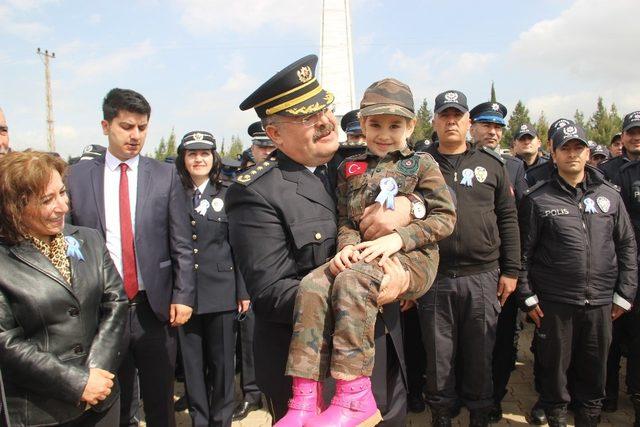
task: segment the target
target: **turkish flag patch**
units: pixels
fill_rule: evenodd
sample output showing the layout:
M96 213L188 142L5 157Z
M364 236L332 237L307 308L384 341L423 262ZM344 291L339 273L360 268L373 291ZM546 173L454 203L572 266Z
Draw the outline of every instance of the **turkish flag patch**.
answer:
M347 178L351 176L364 174L367 169L367 162L363 161L350 161L346 162L345 169L345 174Z

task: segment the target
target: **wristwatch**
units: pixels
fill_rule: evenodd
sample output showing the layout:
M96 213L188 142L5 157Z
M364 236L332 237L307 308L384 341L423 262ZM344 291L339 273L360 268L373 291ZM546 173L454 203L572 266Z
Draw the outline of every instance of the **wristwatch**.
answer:
M426 215L426 208L424 202L418 197L415 194L411 193L410 194L406 194L406 198L407 197L411 203L411 213L414 219L423 219Z

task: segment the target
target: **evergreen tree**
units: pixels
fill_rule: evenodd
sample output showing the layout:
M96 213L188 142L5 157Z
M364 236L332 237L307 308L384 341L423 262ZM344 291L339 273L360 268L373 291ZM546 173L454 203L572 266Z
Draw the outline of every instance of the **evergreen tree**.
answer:
M167 139L162 136L160 143L154 152L154 158L159 161L164 161L167 157L172 156L174 157L177 156L176 137L174 129L172 128L171 132Z
M491 97L490 101L495 103L496 101L497 103L496 96L496 95L494 83L492 80L491 91Z
M609 110L605 107L602 97L598 97L597 106L596 110L590 118L586 129L588 138L600 144L607 145L615 133L619 132L622 122L614 103Z
M225 157L226 152L225 151L225 139L223 138L221 142L220 150L219 153L221 157Z
M521 125L527 123L531 123L531 121L528 110L524 104L520 99L516 105L508 121L508 125L503 132L503 137L501 143L501 147L510 147L513 140Z
M581 127L586 130L587 126L585 120L585 118L584 113L577 109L576 110L574 116L574 122Z
M238 156L242 154L242 153L244 149L242 140L241 140L239 136L235 135L234 134L231 138L231 144L227 157L235 159L240 157Z
M417 112L416 117L416 126L412 138L413 141L418 141L422 140L427 139L431 140L431 136L433 131L432 122L433 115L431 111L429 110L427 100L424 98Z
M534 125L539 138L542 143L545 144L548 138L547 134L549 126L549 124L545 116L544 111L541 111L538 120Z

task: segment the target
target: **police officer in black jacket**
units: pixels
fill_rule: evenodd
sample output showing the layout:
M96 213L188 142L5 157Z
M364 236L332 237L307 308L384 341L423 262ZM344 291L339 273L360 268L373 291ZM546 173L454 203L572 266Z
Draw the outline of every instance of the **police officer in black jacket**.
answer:
M637 279L636 244L631 223L617 190L585 165L590 155L584 131L579 126L567 125L553 134L553 155L558 171L551 180L542 182L531 188L523 200L519 211L522 240L522 268L518 293L522 305L536 325L535 348L538 363L539 399L537 406L544 408L550 426L566 426L566 407L572 397L576 405L576 426L596 426L603 398L606 367L605 362L611 339L611 321L630 309L636 293ZM570 366L577 374L568 379L567 372Z
M527 182L530 187L541 181L550 179L556 170L555 163L551 160L540 163L527 169L525 176ZM552 148L552 138L557 130L570 125L575 127L575 123L572 119L560 118L550 124L547 134L547 146Z
M275 422L285 414L291 391L291 379L284 375L293 325L293 309L299 282L306 274L335 255L337 228L336 208L334 198L335 175L327 172L324 166L331 160L338 148L335 116L332 111L333 95L322 88L315 77L316 55L309 55L287 66L262 85L239 106L243 110L253 108L262 120L267 134L279 148L267 160L238 175L234 184L229 188L226 201L230 223L230 239L249 292L256 318L254 345L257 382L266 397ZM385 306L376 323L376 351L372 381L374 396L384 419L382 426L403 425L406 412L406 394L399 307L397 302ZM386 219L402 217L410 223L410 203L405 197L396 197L396 211L385 211L381 217L374 214L374 221L363 234L366 238L377 237L376 230L393 230L401 224L385 224ZM405 280L405 272L391 271L391 281L396 284Z
M622 146L622 155L613 158L600 164L599 168L603 171L607 179L615 183L618 181L618 174L622 166L631 161L635 161L640 160L640 131L636 123L640 120L640 111L634 111L624 116L623 123L623 127L621 136Z
M638 310L634 310L630 313L624 314L613 323L613 338L608 360L606 392L607 396L603 405L603 410L611 412L617 409L620 361L624 347L627 351L627 368L626 381L628 389L635 411L636 425L640 426L640 333L639 329L640 321ZM630 216L636 238L636 243L640 243L640 161L625 161L620 167L614 183L620 187L621 195ZM633 152L640 143L640 110L626 115L623 124L626 143ZM637 295L635 305L638 306L639 300Z
M507 107L497 102L484 102L473 108L470 112L472 122L470 133L477 148L484 148L490 154L495 154L506 166L511 185L515 192L517 203L528 189L525 179L525 163L520 158L499 153L503 129L506 124ZM504 303L498 319L492 365L494 394L494 406L489 415L490 422L494 423L499 422L502 417L502 411L501 402L507 392L507 386L511 373L515 367L517 355L517 347L515 343L516 326L518 310L516 298L511 297Z
M431 408L434 426L451 426L451 414L459 398L471 412L470 426L488 426L488 416L493 404L492 365L492 351L495 342L497 322L501 307L515 288L519 269L520 244L514 195L504 163L494 153L465 144L465 138L470 122L465 94L451 90L436 96L434 124L439 140L427 149L439 164L443 175L457 204L458 221L452 235L440 242L440 262L438 275L431 289L419 301L423 340L427 356L427 400Z
M237 314L248 309L249 302L242 276L235 267L233 254L228 239L228 220L224 203L226 188L219 178L222 162L216 151L216 142L211 132L196 131L185 134L179 146L176 166L183 185L193 201L184 207L189 213L192 230L194 265L197 291L194 313L188 322L178 329L185 377L186 392L193 426L206 426L231 427L234 404L234 365L235 343L234 323Z

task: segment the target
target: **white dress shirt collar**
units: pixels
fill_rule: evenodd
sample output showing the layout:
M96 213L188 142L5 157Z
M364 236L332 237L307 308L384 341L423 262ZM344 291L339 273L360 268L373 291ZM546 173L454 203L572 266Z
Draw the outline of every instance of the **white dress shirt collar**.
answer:
M112 171L114 171L119 168L120 163L126 163L130 170L136 172L139 162L140 157L138 154L134 157L123 162L117 158L107 150L105 156L105 163L108 168Z

